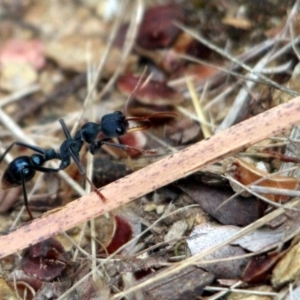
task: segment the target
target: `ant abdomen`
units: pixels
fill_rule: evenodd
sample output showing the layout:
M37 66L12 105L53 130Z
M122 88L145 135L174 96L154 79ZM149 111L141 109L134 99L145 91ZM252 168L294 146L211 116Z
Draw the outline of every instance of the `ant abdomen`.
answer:
M20 156L12 161L8 166L3 175L1 183L2 185L2 189L6 189L19 186L22 184L22 180L27 181L31 180L34 176L36 171L34 169L30 168L31 164L32 164L31 157L25 156Z

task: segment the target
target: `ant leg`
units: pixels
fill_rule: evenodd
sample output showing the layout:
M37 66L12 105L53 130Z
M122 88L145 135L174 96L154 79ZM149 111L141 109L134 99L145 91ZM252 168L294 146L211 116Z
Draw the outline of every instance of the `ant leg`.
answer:
M54 152L54 149L44 149L40 147L36 146L21 142L17 141L18 142L14 142L14 144L25 147L39 153L43 155L45 155L49 150ZM54 157L52 158L57 158L55 157Z
M22 169L21 174L21 179L24 203L24 205L31 220L34 220L34 218L29 207L29 203L27 193L25 184L25 180L24 173L23 173L25 169L31 169L45 173L54 173L60 171L60 169L58 168L56 169L52 168L48 168L36 166L32 167L28 166L27 167Z
M119 144L116 143L103 140L98 140L100 141L96 141L91 147L90 150L92 150L94 152L95 148L99 148L99 144L101 147L103 144L114 147L119 148L127 152L129 151L127 150L133 150L138 152L142 154L146 154L144 153L151 154L156 154L156 151L154 150L145 150L143 149L130 146L129 145ZM93 154L95 154L94 153L90 152Z
M60 155L53 149L45 149L25 143L17 141L17 142L12 143L5 151L0 158L0 163L2 162L4 158L14 145L22 146L32 150L38 153L43 155L46 162L47 161L55 158L60 159Z
M59 121L64 132L66 139L72 139L71 135L70 134L69 130L68 130L64 120L63 119L59 119Z
M0 159L0 163L1 163L7 154L11 149L14 145L16 143L12 143L4 152L1 156Z
M37 171L39 171L43 173L56 173L60 171L62 169L60 168L51 168L36 166L35 166L31 168Z
M54 159L61 159L60 154L55 151L54 149L50 148L47 149L41 148L37 146L30 145L22 142L15 142L16 145L24 146L25 147L43 155L44 159L44 162Z
M26 210L31 220L34 220L34 218L29 207L29 204L27 194L25 183L24 175L23 172L25 168L23 169L22 170L21 175L22 187L24 203Z
M85 180L89 182L95 193L104 201L106 200L106 199L102 193L101 193L87 176L85 170L82 165L79 158L78 157L74 152L70 146L68 149L68 150L73 159L77 166L79 170L81 175L85 177ZM59 121L61 125L64 132L65 136L67 140L72 140L72 138L68 129L63 119L60 119ZM66 166L62 167L65 168L65 167Z
M90 185L93 189L96 194L105 202L107 200L103 194L102 194L88 177L87 175L86 177L86 172L81 163L79 159L75 154L71 148L69 148L69 151L80 172L81 175L85 177L85 180L89 182Z
M21 174L21 181L22 189L23 193L24 205L29 216L31 220L34 220L34 218L29 207L29 203L26 189L24 171L26 169L32 169L36 171L41 171L39 172L48 173L57 172L61 169L48 168L36 166L32 167L28 166L27 167L22 169Z

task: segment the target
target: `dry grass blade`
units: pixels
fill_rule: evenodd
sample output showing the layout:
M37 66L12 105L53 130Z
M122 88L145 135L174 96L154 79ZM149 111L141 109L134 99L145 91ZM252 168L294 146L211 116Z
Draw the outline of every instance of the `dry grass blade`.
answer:
M0 236L0 257L4 257L17 251L48 238L53 235L69 229L90 219L116 208L178 179L186 176L202 168L227 156L237 152L268 137L282 132L298 124L300 121L299 113L300 109L300 96L286 103L278 106L219 133L209 139L197 143L162 160L104 187L101 191L108 200L104 204L95 193L83 196L58 210L52 213L51 212L40 218L6 235ZM20 236L25 237L20 240Z
M235 63L254 75L261 79L262 83L265 82L270 85L278 89L283 92L295 97L299 95L296 91L292 90L281 85L270 79L262 74L258 72L229 54L216 46L198 34L194 31L180 24L176 23L178 27L192 36L197 40L202 43L209 48L217 53L218 53L234 63Z

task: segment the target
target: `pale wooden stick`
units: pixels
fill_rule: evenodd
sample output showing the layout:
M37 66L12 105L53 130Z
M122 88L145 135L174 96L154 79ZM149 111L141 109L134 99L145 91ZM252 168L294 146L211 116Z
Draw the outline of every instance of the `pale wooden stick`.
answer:
M86 195L51 213L49 213L25 225L6 235L0 236L0 258L6 256L50 237L60 232L65 231L88 220L118 207L174 181L191 174L196 171L229 155L231 155L243 149L264 139L283 132L300 123L300 97L297 97L292 100L247 120L219 133L208 139L195 144L149 166L104 187L101 191L105 196L107 201L102 203L97 194L93 193Z

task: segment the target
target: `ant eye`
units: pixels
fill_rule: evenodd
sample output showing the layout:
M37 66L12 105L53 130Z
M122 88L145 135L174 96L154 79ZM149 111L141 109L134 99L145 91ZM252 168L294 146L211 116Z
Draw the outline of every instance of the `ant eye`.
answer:
M116 129L116 134L120 135L124 134L124 129L120 127L119 127L117 128Z

